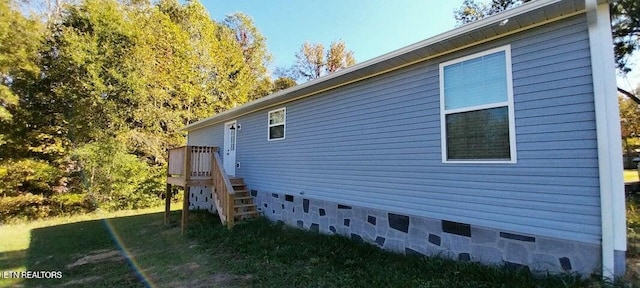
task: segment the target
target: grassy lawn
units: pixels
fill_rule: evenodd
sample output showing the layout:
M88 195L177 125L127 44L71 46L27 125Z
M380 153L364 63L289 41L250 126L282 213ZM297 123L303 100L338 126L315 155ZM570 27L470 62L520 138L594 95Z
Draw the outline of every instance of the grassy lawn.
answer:
M145 287L145 284L160 287L203 287L217 283L222 287L231 286L233 279L215 272L224 268L199 251L197 241L181 236L179 227L164 227L161 208L103 214L96 214L34 222L25 224L0 226L0 271L62 271L63 279L0 279L0 287L139 287ZM173 214L174 223L178 221L180 210Z
M184 237L177 226L163 227L162 212L158 208L120 213L63 218L18 225L0 226L0 271L62 271L63 279L0 279L0 286L33 287L225 287L601 287L602 283L592 280L580 280L570 275L536 278L523 269L518 271L464 262L456 262L442 259L414 257L387 253L373 246L337 236L327 236L290 228L260 219L240 223L231 232L222 226L216 216L206 213L192 213L190 228ZM180 211L174 211L172 217L174 223L178 222Z
M634 169L635 170L624 170L624 181L626 182L639 181L638 176L638 171Z

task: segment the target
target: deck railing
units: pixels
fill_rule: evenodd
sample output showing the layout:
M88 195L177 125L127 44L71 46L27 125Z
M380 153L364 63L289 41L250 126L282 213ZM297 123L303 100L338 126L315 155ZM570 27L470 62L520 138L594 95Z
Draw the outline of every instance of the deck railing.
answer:
M180 147L169 149L168 154L169 154L168 171L168 175L180 175L184 174L184 166L186 154L186 150L187 146L182 146L184 147Z
M224 170L220 156L216 153L214 153L213 165L213 188L214 198L219 215L223 224L226 224L228 228L232 228L234 224L234 201L235 193L229 178Z
M168 150L168 157L169 161L167 175L167 196L165 216L165 222L168 222L168 218L170 207L170 185L177 185L185 188L182 223L183 228L186 226L188 218L189 200L188 187L197 186L212 186L212 194L221 222L231 228L234 224L234 190L229 178L224 170L222 162L217 152L218 147L192 146L176 147Z
M211 179L212 171L212 156L219 149L216 147L194 146L185 146L181 147L169 149L168 175L171 177L175 177L187 179Z

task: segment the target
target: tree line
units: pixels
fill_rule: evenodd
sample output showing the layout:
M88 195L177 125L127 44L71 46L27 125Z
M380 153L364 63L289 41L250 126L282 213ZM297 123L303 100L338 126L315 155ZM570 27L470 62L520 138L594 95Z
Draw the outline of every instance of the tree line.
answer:
M179 129L190 123L294 85L299 78L297 72L273 80L267 70L272 57L267 48L265 38L247 15L235 13L219 21L212 20L203 5L197 1L180 2L176 0L147 1L143 0L113 0L51 1L39 2L46 10L25 17L25 1L0 0L0 223L14 216L33 218L92 210L99 208L112 210L144 207L156 204L163 194L167 148L184 145L186 139ZM351 55L351 62L338 63L341 68L355 63L352 56L341 41L341 49Z

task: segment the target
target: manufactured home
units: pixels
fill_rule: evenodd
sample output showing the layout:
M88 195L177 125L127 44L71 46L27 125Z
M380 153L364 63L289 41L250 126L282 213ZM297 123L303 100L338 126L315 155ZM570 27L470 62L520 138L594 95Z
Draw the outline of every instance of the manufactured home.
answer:
M441 255L459 260L522 267L535 271L598 273L608 276L624 273L626 237L620 134L612 43L607 1L596 0L537 0L458 28L301 85L278 92L187 126L188 146L171 150L168 183L187 187L186 208L216 211L227 225L258 213L269 219L320 233L341 235L404 254Z

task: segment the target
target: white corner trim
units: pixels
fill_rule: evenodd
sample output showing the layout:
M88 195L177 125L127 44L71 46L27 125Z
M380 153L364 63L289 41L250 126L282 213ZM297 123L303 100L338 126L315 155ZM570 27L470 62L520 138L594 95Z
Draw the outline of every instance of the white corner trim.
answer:
M602 276L612 279L619 271L615 271L614 250L626 251L626 216L622 167L622 157L621 138L614 63L612 40L608 7L608 3L598 4L598 0L584 0L587 11L589 38L591 51L592 73L596 122L601 207L602 249Z
M439 81L440 103L441 151L442 163L461 164L517 164L516 134L515 129L515 120L514 103L512 70L511 49L511 44L506 45L490 49L444 62L439 64ZM508 111L509 127L510 159L500 160L449 160L447 152L446 129L446 115L463 112L480 110L493 108L498 107L507 107ZM468 107L453 109L445 109L444 79L444 68L450 65L503 51L505 52L505 66L507 89L507 101Z

